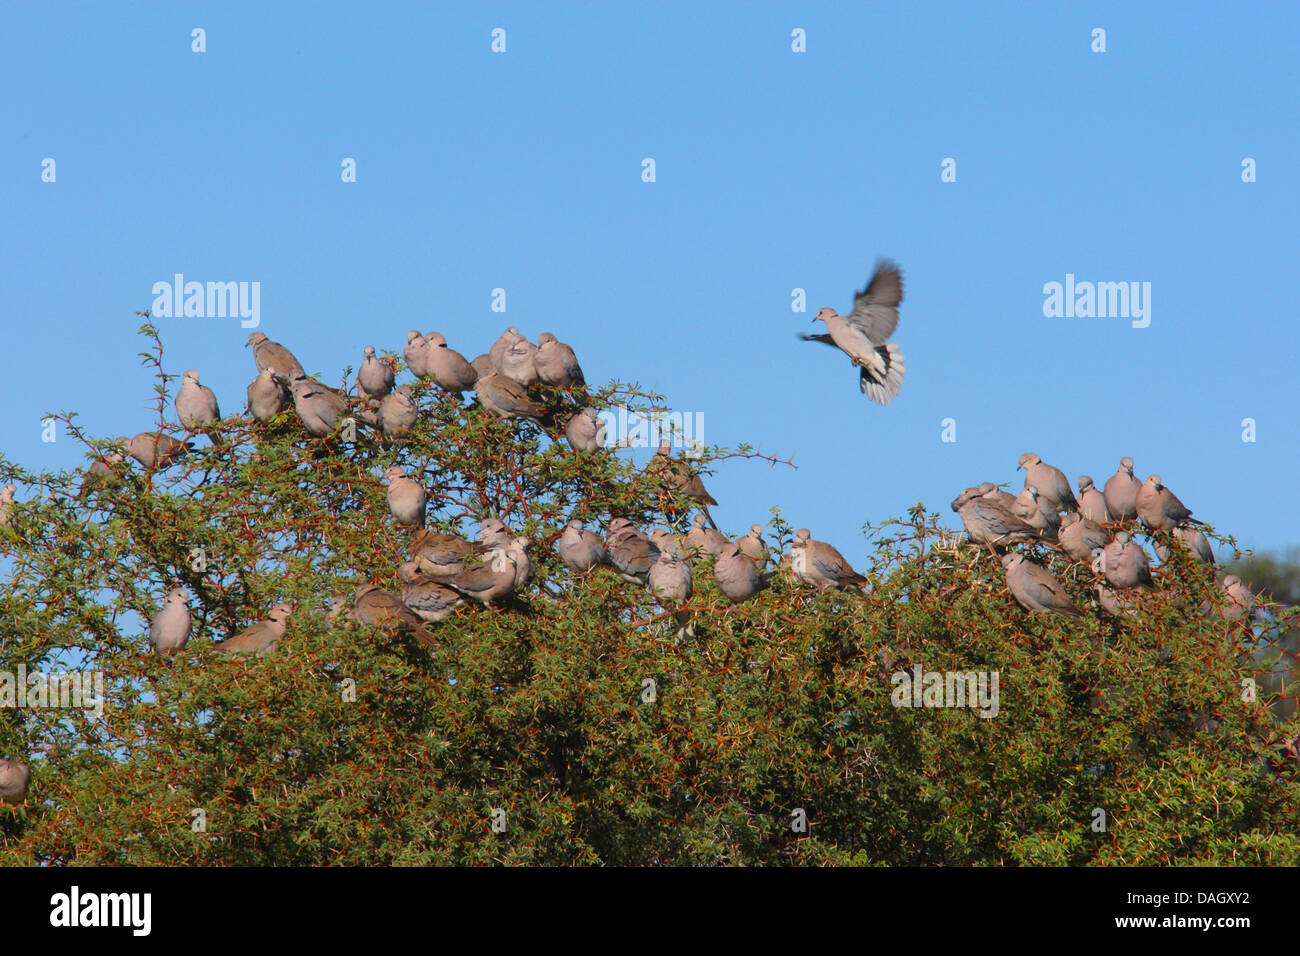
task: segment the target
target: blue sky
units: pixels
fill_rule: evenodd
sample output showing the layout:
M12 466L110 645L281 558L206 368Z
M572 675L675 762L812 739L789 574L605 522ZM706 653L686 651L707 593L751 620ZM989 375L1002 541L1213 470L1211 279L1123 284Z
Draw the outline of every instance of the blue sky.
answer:
M96 435L132 434L150 427L152 390L135 330L159 279L260 281L262 330L332 379L368 345L399 350L408 328L439 329L469 358L485 350L507 323L572 343L591 381L634 380L668 394L673 408L703 413L709 443L750 443L799 467L730 460L708 482L721 526L738 534L775 506L859 563L869 549L857 530L923 501L956 524L946 505L962 487L988 479L1020 487L1021 451L1103 483L1124 454L1163 479L1198 515L1257 549L1300 544L1296 489L1299 337L1295 309L1300 12L1295 4L571 4L50 4L8 6L0 15L0 137L0 260L10 352L0 450L31 467L72 467L81 457L73 441L41 442L41 415L69 409ZM879 255L898 260L908 284L897 335L908 363L901 397L883 409L862 396L844 355L794 339L823 304L845 312ZM228 413L240 409L255 369L237 318L161 319L169 372L197 367ZM1124 318L1045 318L1043 286L1070 272L1080 280L1151 282L1151 325L1137 330ZM507 314L491 312L491 290L507 289ZM343 157L357 160L357 183L340 182ZM806 289L808 312L791 312L792 289ZM1256 160L1258 182L1242 183L1242 158ZM942 419L956 419L957 442L941 442ZM206 53L191 52L192 28L206 30ZM506 53L490 52L495 27L506 29ZM807 53L791 52L793 29L806 30ZM1242 418L1256 420L1257 442L1242 442ZM1106 53L1090 51L1095 27L1106 29ZM957 182L941 182L941 162L955 159ZM642 158L655 159L657 181L642 182ZM56 160L56 182L41 182L44 158Z

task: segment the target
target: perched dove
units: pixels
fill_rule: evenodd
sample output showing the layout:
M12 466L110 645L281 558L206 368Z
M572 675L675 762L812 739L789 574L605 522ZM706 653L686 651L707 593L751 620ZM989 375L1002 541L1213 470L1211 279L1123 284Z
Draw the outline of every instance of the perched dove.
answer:
M855 572L839 551L829 544L811 539L809 529L797 529L791 552L791 568L801 581L820 590L832 588L856 588L866 583L866 578Z
M1194 559L1204 564L1214 564L1214 557L1211 545L1205 534L1197 528L1186 526L1174 528L1172 533L1188 550ZM1164 548L1159 542L1154 542L1155 549L1162 562L1168 560L1168 549Z
M735 540L736 545L742 553L754 561L757 568L761 570L766 566L769 556L769 550L761 534L763 529L762 525L752 524L747 534Z
M191 446L161 433L146 433L138 434L130 439L119 438L118 442L124 445L129 455L149 469L162 469L174 464L190 450Z
M330 436L347 413L347 401L334 390L308 377L300 371L294 374L292 389L296 411L309 433L316 437Z
M151 619L149 632L150 640L154 653L162 655L171 655L184 648L190 638L192 626L189 604L190 594L186 588L178 586L169 590L162 606Z
M462 601L460 594L451 588L418 571L414 562L406 562L399 567L398 574L402 582L401 599L403 603L422 619L431 623L439 622L449 616Z
M16 760L0 758L0 804L15 806L22 804L26 796L30 782L30 768L24 763Z
M1092 477L1083 474L1078 480L1079 497L1079 508L1084 517L1098 524L1104 524L1111 521L1111 516L1106 504L1104 495L1096 489Z
M1103 585L1097 585L1096 592L1098 603L1108 614L1118 617L1135 613L1136 607L1131 592L1113 590Z
M1063 587L1051 572L1027 560L1020 553L1008 553L1000 560L1005 570L1008 589L1015 600L1031 613L1060 613L1077 618L1081 612L1073 605Z
M377 589L374 585L367 584L357 589L357 596L352 616L362 624L413 634L425 647L434 647L438 643L432 633L427 629L421 616L405 605L399 596L390 592Z
M1025 488L1017 498L1016 503L1012 510L1014 515L1031 526L1042 539L1049 541L1056 541L1060 519L1056 510L1040 498L1037 488L1031 485Z
M429 374L439 386L448 391L460 393L474 388L478 377L478 372L465 359L460 353L448 347L445 338L441 333L431 332L426 339L428 346L427 366Z
M1102 564L1101 569L1107 581L1112 587L1122 589L1143 585L1150 586L1152 582L1147 555L1140 545L1133 541L1128 533L1122 531L1117 533L1112 541L1106 544L1102 550Z
M415 424L419 416L419 409L411 396L410 385L401 385L383 399L380 405L378 420L381 431L389 439L404 437Z
M281 412L290 401L290 392L276 376L276 370L271 367L260 370L258 377L247 387L247 409L257 421L265 423L269 421Z
M903 284L901 272L891 261L880 260L867 287L856 294L853 309L848 316L841 316L829 307L820 309L812 321L824 321L829 334L799 335L804 341L817 341L839 348L849 356L854 366L860 368L860 391L879 404L889 403L899 393L905 372L904 357L896 343L886 341L896 329L899 319L897 307L903 299Z
M695 514L693 521L693 525L686 535L687 550L699 555L705 553L711 554L714 558L730 544L727 538L718 530L707 526L703 514Z
M363 360L356 377L356 382L360 391L368 397L381 398L389 393L393 387L395 376L392 366L377 357L374 347L369 345L364 348Z
M587 575L597 566L606 563L608 559L607 547L595 533L585 529L582 521L574 519L568 522L563 533L557 541L556 547L563 564L576 574Z
M119 439L116 443L116 448L107 451L97 458L85 469L79 492L83 494L99 486L115 484L121 481L117 471L125 460L125 440Z
M285 383L291 382L297 372L306 375L302 365L287 348L271 340L263 332L252 332L245 346L252 346L255 363L260 371L266 368L272 368L277 376Z
M287 620L291 612L291 606L282 602L273 608L267 618L250 626L234 636L214 646L214 652L225 654L271 654L276 650L285 633Z
M412 541L410 556L422 573L433 576L443 576L456 573L465 567L466 562L487 552L489 547L472 543L459 536L431 530L417 532Z
M566 436L573 449L577 451L594 452L604 447L606 438L606 430L604 421L599 415L596 409L588 407L581 410L572 417L566 429Z
M659 549L661 557L671 554L684 559L686 555L681 536L666 528L655 528L648 536L651 542Z
M0 488L0 528L10 527L12 519L12 510L16 488L15 484L9 483Z
M625 581L645 585L650 568L659 558L660 554L657 546L631 524L627 519L619 517L611 520L608 524L605 542L609 563Z
M427 493L420 483L408 477L400 466L394 465L385 470L385 476L388 481L386 496L391 515L401 524L423 527Z
M174 401L174 405L181 424L187 428L192 430L209 426L221 417L216 397L212 390L206 386L200 384L198 371L191 369L184 373L181 387L178 391Z
M1121 521L1136 517L1136 496L1143 484L1134 476L1134 460L1130 457L1123 457L1116 472L1104 485L1104 499L1112 520Z
M1034 453L1028 452L1020 456L1017 469L1026 471L1025 487L1034 486L1038 491L1041 500L1057 512L1077 510L1078 505L1067 478L1061 470L1045 463Z
M507 546L510 542L512 537L503 521L494 517L486 517L480 521L479 528L474 539L481 545L490 548Z
M681 555L664 553L650 568L647 577L647 588L662 601L679 605L687 601L693 593L692 575L689 567Z
M520 417L528 418L543 424L550 420L550 413L531 399L523 387L503 374L494 372L479 377L476 384L476 395L484 408L504 420Z
M560 342L552 333L546 332L539 336L535 361L536 371L541 381L549 385L563 388L585 385L585 378L572 347Z
M518 571L511 548L493 550L487 563L479 564L450 575L431 575L434 579L454 589L464 596L480 602L490 608L494 602L515 591Z
M753 559L742 553L736 544L732 543L720 553L715 562L713 570L715 580L725 596L734 604L738 604L754 596L763 586L763 579Z
M1193 514L1162 482L1159 474L1150 474L1137 493L1135 503L1137 516L1147 528L1153 531L1172 531L1175 527L1188 521Z
M982 497L1001 503L1004 508L1009 509L1013 508L1017 499L1017 496L1001 489L992 482L982 482L978 489Z
M519 334L519 330L513 326L509 326L490 348L488 354L492 370L500 372L502 355L512 346L515 336ZM480 368L480 376L484 373Z
M1221 587L1228 597L1228 602L1224 606L1222 612L1223 618L1228 621L1235 621L1246 613L1252 615L1255 602L1255 595L1236 575L1230 574L1224 577L1221 583Z
M995 497L980 494L965 500L957 510L970 541L978 546L991 547L1029 539L1037 535L1036 528L1015 514L1010 506ZM960 495L954 505L963 501ZM1013 496L1012 505L1017 502Z
M1058 536L1059 542L1063 550L1074 560L1087 564L1091 562L1094 550L1103 548L1110 542L1110 536L1099 524L1077 513L1068 513L1061 518Z
M523 334L515 334L509 347L500 354L500 373L517 384L526 388L536 384L540 380L536 364L537 346L528 341Z
M471 367L475 373L477 379L479 379L497 370L489 354L485 354L480 355L470 362Z
M645 474L662 477L670 488L696 503L710 526L717 528L708 509L709 505L717 506L717 501L709 494L700 478L686 461L670 457L671 439L664 437L645 468ZM669 504L664 504L664 512L671 515L681 513Z
M525 535L515 536L504 548L495 548L490 551L486 560L490 563L496 563L499 555L505 555L515 566L514 590L517 590L533 578L535 570L527 550L531 544L531 538Z
M409 330L403 352L403 356L409 370L418 378L426 378L430 373L428 366L429 354L427 341L418 330Z
M966 487L950 504L951 510L957 513L960 513L961 508L970 501L980 497L981 493L979 487Z

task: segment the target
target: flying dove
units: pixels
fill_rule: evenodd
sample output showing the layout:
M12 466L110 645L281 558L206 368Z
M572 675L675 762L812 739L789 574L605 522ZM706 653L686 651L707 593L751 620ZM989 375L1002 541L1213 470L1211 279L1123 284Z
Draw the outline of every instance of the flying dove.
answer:
M568 522L556 545L557 551L563 563L573 572L580 575L589 574L596 566L606 563L608 559L608 553L605 545L595 533L585 529L583 522L575 519Z
M566 344L559 342L554 334L547 332L539 336L535 361L536 371L541 381L551 386L565 388L585 385L585 377L572 348Z
M26 796L30 782L30 768L24 763L16 760L0 758L0 804L15 806L22 804Z
M427 366L429 374L439 386L448 391L460 393L474 388L478 378L478 372L465 359L460 353L448 347L445 338L441 333L431 332L427 337Z
M264 655L273 653L277 648L285 632L287 619L291 613L291 605L282 603L275 606L266 619L253 624L236 635L214 646L214 652L225 654L253 654Z
M385 476L388 481L386 496L391 515L401 524L423 527L427 493L422 485L408 477L400 466L394 465L386 469Z
M1074 560L1087 564L1091 562L1094 550L1103 548L1110 542L1110 536L1099 524L1074 512L1065 514L1061 519L1058 534L1058 540L1063 550Z
M751 559L760 571L768 564L769 550L761 534L764 526L757 524L752 524L747 534L735 540L736 545L742 553Z
M646 585L649 569L660 557L658 547L631 524L627 519L619 517L611 520L608 525L605 542L609 563L619 574L622 579L631 583Z
M301 364L287 348L269 339L267 335L261 332L252 332L245 346L252 346L255 363L260 371L266 368L274 368L276 376L286 383L291 382L296 373L305 373Z
M980 494L962 501L961 495L953 504L962 502L958 512L970 541L978 546L992 547L1035 537L1037 533L1035 527L1016 515L1010 507L997 498ZM1017 500L1012 496L1012 504Z
M1134 476L1134 460L1130 457L1123 457L1116 472L1104 485L1104 499L1112 520L1119 521L1136 518L1136 496L1143 484Z
M717 528L708 509L708 505L717 505L717 501L708 493L701 479L686 461L670 457L671 439L664 437L645 468L645 474L664 478L669 487L695 502L711 527ZM665 513L672 515L679 512L668 503L664 508Z
M1193 513L1170 491L1163 484L1158 474L1150 474L1137 493L1135 501L1135 508L1138 517L1147 528L1153 531L1172 531L1175 527L1188 521Z
M165 468L176 462L190 450L191 445L177 440L165 434L148 432L138 434L130 439L119 438L118 442L125 446L128 454L147 468L152 470Z
M181 424L188 429L193 430L209 426L221 417L216 397L212 390L206 386L200 384L198 371L191 369L184 373L181 386L176 395L174 405Z
M393 387L395 374L391 366L377 357L374 347L369 345L364 347L363 360L356 377L356 382L360 391L370 397L381 398L389 393Z
M387 438L393 439L405 436L414 425L419 417L419 410L411 396L410 386L402 385L383 398L379 409L378 422L381 430Z
M0 488L0 528L6 528L11 525L12 517L12 510L16 488L15 484L9 483Z
M1058 512L1077 510L1078 505L1067 478L1061 470L1045 463L1034 453L1028 452L1020 455L1017 470L1025 470L1025 487L1032 485L1037 488L1041 500Z
M686 535L686 543L688 550L698 554L709 553L715 558L730 543L722 533L714 528L707 527L703 514L695 514L693 521L693 525Z
M1223 619L1233 622L1245 614L1252 614L1255 602L1255 595L1236 575L1230 574L1224 577L1220 586L1227 596L1228 600L1222 610Z
M791 568L801 581L820 590L832 588L856 588L866 583L866 578L855 572L839 551L829 544L811 539L809 528L797 529L791 552Z
M515 336L519 334L519 330L513 326L509 326L493 344L487 353L490 361L492 370L500 372L501 368L501 361L503 354L512 346ZM479 376L483 374L482 369Z
M720 553L715 562L713 570L715 580L725 596L734 604L738 604L754 596L763 586L763 578L752 558L742 553L736 544L732 543Z
M1031 526L1042 539L1049 541L1056 541L1060 519L1055 509L1042 500L1036 487L1031 485L1024 488L1018 497L1012 511L1014 515Z
M1111 521L1111 515L1107 507L1104 495L1096 489L1092 477L1083 474L1078 480L1079 494L1078 498L1080 510L1084 517L1098 524L1104 524Z
M268 422L282 411L290 400L290 393L276 376L276 370L271 367L260 370L258 377L247 387L247 409L257 421L264 423Z
M423 619L410 608L406 606L398 595L378 589L373 585L367 584L357 589L357 596L352 614L354 619L364 624L411 634L425 647L435 647L438 641L426 627Z
M451 575L430 575L437 581L454 589L464 596L480 602L490 608L494 602L516 590L517 569L511 549L493 549L489 562L470 567Z
M504 420L519 417L528 418L543 424L550 420L550 413L531 399L522 386L501 373L493 372L479 377L476 384L476 395L484 408Z
M190 594L186 588L178 586L169 590L162 606L151 619L149 632L153 653L169 656L184 648L190 638L192 626L189 604Z
M523 334L515 334L509 347L500 354L500 374L526 388L534 385L540 380L536 364L537 346L528 341Z
M292 389L296 411L309 433L316 437L330 436L347 413L347 401L333 390L297 371L293 380Z
M1144 585L1149 586L1153 583L1146 554L1140 545L1133 541L1128 533L1121 531L1102 550L1102 564L1101 569L1107 581L1112 587L1122 589Z
M414 562L405 562L398 568L398 575L402 582L401 599L406 606L423 620L432 623L437 623L449 616L462 601L460 594L453 589L436 581L432 578L419 572Z
M1072 603L1057 579L1047 570L1027 560L1020 553L1008 553L1002 557L1001 562L1005 570L1008 589L1015 600L1031 613L1060 613L1077 618L1081 613Z
M904 357L896 343L886 341L896 329L899 319L897 307L903 299L903 282L900 270L889 260L880 260L867 287L855 295L853 311L847 316L840 316L830 307L820 309L812 321L826 322L828 334L798 335L804 341L817 341L839 348L849 356L853 365L860 368L860 391L879 404L887 404L899 393L905 372Z
M595 408L588 407L581 410L572 417L566 429L566 436L574 451L594 452L604 447L606 436L605 424Z
M403 350L404 361L412 374L419 378L425 378L431 373L428 367L429 351L427 341L418 330L409 330L407 336L407 341Z

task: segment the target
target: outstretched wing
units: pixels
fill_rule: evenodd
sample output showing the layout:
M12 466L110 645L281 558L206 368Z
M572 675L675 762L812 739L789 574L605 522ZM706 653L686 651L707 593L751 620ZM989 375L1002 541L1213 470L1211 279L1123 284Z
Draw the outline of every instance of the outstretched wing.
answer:
M817 341L830 346L838 348L833 341L829 334L814 334L796 333L798 338L804 341Z
M897 328L899 316L897 307L903 299L903 283L901 271L892 261L881 259L868 285L856 295L852 312L845 317L847 322L865 335L876 345L883 345Z

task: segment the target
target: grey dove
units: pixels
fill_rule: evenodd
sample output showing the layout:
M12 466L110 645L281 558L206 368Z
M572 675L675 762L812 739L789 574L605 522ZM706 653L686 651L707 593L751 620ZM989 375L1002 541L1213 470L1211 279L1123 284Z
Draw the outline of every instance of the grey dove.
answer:
M732 543L720 553L715 561L713 569L715 581L722 592L733 604L738 604L752 597L763 587L764 581L753 559L742 553L736 544Z
M290 394L282 382L278 379L274 368L269 367L259 371L259 376L247 387L247 409L257 421L267 423L284 409L290 401Z
M596 409L588 407L581 410L572 417L566 429L566 436L572 448L577 451L594 452L604 447L606 438L606 430L604 421L599 415Z
M501 519L493 517L486 517L481 520L474 539L481 545L488 547L505 547L510 543L511 537L509 530Z
M669 529L663 528L655 528L648 536L651 542L659 549L661 557L671 554L684 559L686 554L681 537Z
M1097 490L1091 477L1083 474L1078 480L1079 496L1078 494L1079 509L1084 517L1098 524L1105 524L1112 520L1103 493Z
M138 434L130 439L118 438L119 443L124 445L129 455L149 469L162 469L174 464L190 450L190 445L164 434L147 432Z
M401 592L401 601L425 622L436 623L447 618L462 601L460 594L455 590L419 572L414 562L407 561L398 568L399 579L403 582Z
M1126 532L1120 531L1102 550L1102 571L1107 581L1112 587L1122 589L1152 584L1148 558L1141 546Z
M1078 513L1068 513L1061 518L1058 534L1058 540L1065 553L1075 560L1087 564L1091 563L1093 550L1103 548L1110 542L1110 536L1100 525Z
M432 332L425 338L428 345L427 367L429 374L439 386L448 391L459 393L475 388L479 373L460 353L448 347L445 338L441 333Z
M485 375L481 375L476 384L476 394L481 405L490 412L505 420L522 417L542 423L546 422L550 416L546 409L539 405L530 398L522 386L500 373L494 372Z
M752 560L761 571L766 566L769 556L769 550L762 536L763 525L753 524L746 535L739 538L734 542L741 552Z
M661 439L658 448L647 464L644 472L648 475L662 477L670 488L695 502L711 527L717 527L708 509L709 505L717 505L717 501L707 491L702 480L687 462L671 457L671 440L666 437ZM676 509L669 505L665 505L663 510L670 515L676 513Z
M1099 605L1109 614L1116 617L1135 614L1135 605L1130 592L1113 590L1103 585L1099 585L1095 588Z
M17 487L12 483L9 483L0 488L0 528L6 528L11 525L12 517L12 509L14 502L14 495Z
M170 589L167 593L162 606L151 619L149 633L153 652L162 655L171 655L184 648L190 638L192 630L192 622L189 604L190 594L186 588L178 586Z
M393 368L386 362L377 357L374 347L369 345L364 347L363 360L356 377L356 382L360 391L369 397L382 398L392 390L395 378Z
M467 562L486 553L490 547L472 543L459 536L431 530L420 531L413 537L410 553L411 560L415 562L421 572L433 576L443 576L456 573L464 568Z
M1025 470L1025 486L1034 486L1037 490L1041 500L1058 512L1077 510L1078 505L1067 478L1061 470L1045 463L1035 453L1027 452L1020 456L1017 470Z
M274 368L276 376L286 383L291 382L297 373L305 374L303 367L293 354L284 346L271 340L263 332L252 332L245 347L252 346L254 359L259 372L266 368Z
M829 544L811 539L809 528L797 529L791 552L791 567L796 576L803 582L820 590L835 588L856 588L866 583L866 578L856 572L839 551Z
M979 487L981 496L1001 503L1006 509L1011 509L1017 500L1017 496L999 488L998 486L991 482L983 482Z
M308 432L315 437L325 437L331 435L347 413L347 402L334 390L298 372L293 380L292 389L296 411Z
M191 430L208 427L220 418L218 402L212 390L199 382L199 371L191 369L184 372L181 386L174 399L174 406L181 424Z
M406 476L404 469L394 464L385 470L385 476L387 480L386 498L391 514L401 524L423 527L428 494L420 483Z
M1136 497L1143 483L1134 476L1134 460L1130 457L1123 457L1116 472L1104 485L1104 499L1112 520L1119 521L1136 518Z
M700 554L707 553L715 557L730 543L722 533L716 529L708 527L703 514L695 514L691 528L686 535L686 543L688 550Z
M1031 485L1025 488L1018 497L1012 511L1014 515L1031 526L1042 539L1049 541L1056 540L1060 520L1057 511L1044 501L1041 501L1037 488Z
M1195 560L1203 564L1214 564L1215 560L1210 542L1206 536L1200 529L1190 526L1174 527L1172 533L1187 549ZM1156 541L1155 548L1162 562L1166 560L1168 552L1160 543Z
M501 371L501 359L504 352L510 348L513 343L515 336L519 334L518 328L510 325L489 349L488 356L490 360L492 370ZM484 374L480 369L480 375Z
M357 595L352 616L361 623L387 630L394 630L413 635L425 647L434 647L437 643L436 639L426 627L423 619L404 603L398 595L379 589L374 584L366 584L357 589Z
M1236 575L1230 574L1224 577L1220 586L1227 596L1227 600L1221 612L1224 619L1228 621L1234 621L1247 614L1252 614L1256 599L1254 594Z
M552 333L546 332L539 335L535 361L536 371L541 381L551 386L564 388L585 385L585 378L572 347L560 342Z
M124 440L120 439L114 444L117 446L101 454L85 469L80 488L82 494L104 484L113 484L121 481L116 470L125 460L125 447Z
M1153 531L1171 531L1177 526L1191 520L1192 513L1162 482L1161 477L1157 474L1150 474L1137 493L1135 501L1137 516L1147 528Z
M410 386L403 385L398 387L381 401L378 418L379 428L388 439L403 438L415 424L419 416L419 410L411 395Z
M961 503L961 507L957 509L969 540L976 545L984 547L993 547L1031 538L1037 536L1037 530L1025 520L1017 516L1010 507L997 498L980 494L962 501L960 496L953 504ZM1012 496L1012 505L1017 500Z
M214 646L214 652L224 654L252 654L265 655L274 653L285 633L287 620L291 613L290 605L282 603L273 607L267 618L252 625L224 641Z
M879 404L886 404L896 397L901 388L905 371L905 358L898 345L887 340L895 331L899 321L898 306L902 301L904 292L901 272L893 262L881 260L867 286L855 295L854 306L849 316L841 316L829 307L820 309L812 321L822 321L827 325L828 333L815 335L799 334L804 341L817 341L838 348L850 357L852 365L860 369L860 391Z
M491 553L490 560L449 575L430 575L436 580L454 589L464 596L480 602L486 607L491 607L493 603L515 591L518 570L510 549L496 549Z
M683 557L677 554L662 554L659 559L650 567L647 578L647 588L662 601L680 605L690 598L693 592L692 572Z
M534 385L540 380L536 365L537 346L528 341L522 334L516 334L509 347L500 354L500 374L526 388Z
M0 758L0 804L15 806L22 804L26 797L30 783L30 769L25 763L11 759Z
M409 370L418 378L425 378L430 374L428 366L429 354L427 339L421 335L418 330L408 330L407 340L403 350L403 357Z
M978 487L971 486L964 489L950 504L951 510L957 513L960 513L961 508L970 501L980 496L981 493Z
M1020 553L1007 553L1001 560L1005 572L1008 589L1014 599L1031 613L1058 613L1077 618L1080 614L1057 579L1048 570L1027 560Z
M479 379L497 370L496 369L489 354L486 353L478 356L470 362L471 367Z
M606 546L594 532L585 529L583 522L575 519L568 522L556 545L557 551L562 561L568 569L577 574L584 575L588 574L596 567L607 562L608 556Z
M619 517L611 520L608 525L605 542L609 563L625 581L644 585L647 581L649 570L659 557L659 550L649 538L631 525L627 519Z

